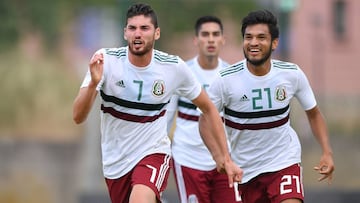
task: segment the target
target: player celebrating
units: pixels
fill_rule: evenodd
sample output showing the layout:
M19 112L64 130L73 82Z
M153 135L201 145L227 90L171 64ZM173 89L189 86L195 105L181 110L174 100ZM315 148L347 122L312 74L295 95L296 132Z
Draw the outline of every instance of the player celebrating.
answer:
M245 59L221 71L220 77L213 82L208 92L212 100L219 110L223 111L227 133L231 143L231 155L233 159L245 172L240 186L242 201L246 203L253 203L257 202L266 203L300 203L304 200L302 183L301 162L301 146L296 133L290 125L290 102L295 96L305 111L311 127L322 149L322 154L319 164L314 168L322 175L319 180L327 179L331 182L334 165L326 124L317 104L313 92L305 75L297 64L271 59L271 53L278 47L279 30L277 26L277 20L272 13L266 10L250 12L242 21L243 48ZM210 124L205 118L200 117L199 125L201 133L204 138L209 138L208 133L211 133ZM206 144L216 150L216 140L205 139Z
M229 155L221 119L218 112L185 63L181 58L164 53L154 49L154 42L160 38L160 30L154 10L146 4L135 4L128 9L126 23L124 30L124 38L128 43L127 47L101 49L94 54L89 63L89 70L74 101L73 112L74 122L79 123L84 122L99 91L101 98L101 142L103 171L112 203L150 203L161 202L161 194L166 187L170 163L170 141L167 135L166 127L167 121L165 116L166 106L172 95L176 92L190 100L201 109L210 121L214 138L219 140L221 146L216 158L218 170L225 170L228 175L230 184L241 179L242 173L241 169L232 162Z

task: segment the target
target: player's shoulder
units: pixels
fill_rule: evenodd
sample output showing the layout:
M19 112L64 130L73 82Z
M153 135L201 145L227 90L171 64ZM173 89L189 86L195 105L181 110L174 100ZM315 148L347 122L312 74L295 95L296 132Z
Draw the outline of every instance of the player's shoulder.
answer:
M199 63L197 61L197 57L195 57L190 59L186 61L185 61L188 66L191 67L195 66Z
M127 53L127 48L125 47L121 47L117 48L104 48L102 49L104 54L108 55L109 56L113 56L118 58L125 57Z
M245 68L245 60L243 60L228 66L219 71L221 77L224 77L233 75L243 71Z
M226 61L220 58L218 58L219 64L221 65L218 65L222 68L221 69L229 67L231 64L230 64Z
M282 70L286 70L293 71L300 70L299 66L297 64L290 62L278 60L273 59L271 60L274 68L277 69Z
M180 58L176 55L172 55L162 51L156 50L154 48L154 58L155 62L162 63L178 64L180 62Z

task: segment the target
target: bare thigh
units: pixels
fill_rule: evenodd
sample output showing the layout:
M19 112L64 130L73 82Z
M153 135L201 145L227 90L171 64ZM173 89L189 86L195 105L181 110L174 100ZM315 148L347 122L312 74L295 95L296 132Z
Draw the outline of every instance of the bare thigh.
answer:
M303 203L302 200L298 199L288 199L281 201L281 203Z
M147 186L146 185L136 184L135 186L134 184L132 191L130 195L129 203L156 203L157 201L156 196L153 190Z

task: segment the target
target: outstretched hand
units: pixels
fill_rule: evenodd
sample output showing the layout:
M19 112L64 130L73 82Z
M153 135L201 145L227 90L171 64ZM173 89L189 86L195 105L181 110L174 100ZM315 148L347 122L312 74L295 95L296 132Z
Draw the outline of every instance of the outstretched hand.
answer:
M95 85L97 85L100 81L102 77L103 73L103 67L104 61L103 54L101 53L96 53L91 59L89 64L89 68L91 75L91 82Z
M321 173L321 177L318 178L318 181L321 181L327 179L328 183L331 184L333 172L335 169L333 160L332 155L323 155L321 158L319 163L318 166L315 166L314 169L315 170L319 172L320 175Z

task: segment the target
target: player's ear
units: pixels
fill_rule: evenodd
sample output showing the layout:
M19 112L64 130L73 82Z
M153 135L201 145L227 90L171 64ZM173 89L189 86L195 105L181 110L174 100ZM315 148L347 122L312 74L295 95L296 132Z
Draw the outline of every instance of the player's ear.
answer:
M226 41L226 36L225 38L224 34L221 41L222 45L225 45Z
M123 34L124 40L128 41L127 40L126 33L126 28L124 28L124 36Z
M160 37L160 27L159 27L155 29L155 40L158 40Z
M194 37L193 38L193 43L196 47L198 44L198 37L196 36Z
M280 39L276 38L272 41L272 51L273 51L277 48L279 40Z

